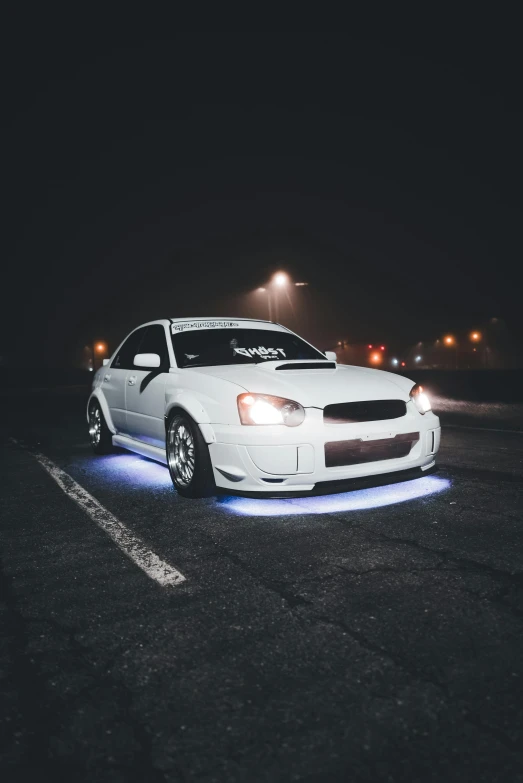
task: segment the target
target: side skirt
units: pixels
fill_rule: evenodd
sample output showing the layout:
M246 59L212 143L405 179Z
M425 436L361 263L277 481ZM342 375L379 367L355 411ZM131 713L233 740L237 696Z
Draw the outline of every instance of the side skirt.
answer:
M167 460L165 450L145 443L124 435L117 434L112 437L113 445L127 449L150 459L157 461L167 466Z

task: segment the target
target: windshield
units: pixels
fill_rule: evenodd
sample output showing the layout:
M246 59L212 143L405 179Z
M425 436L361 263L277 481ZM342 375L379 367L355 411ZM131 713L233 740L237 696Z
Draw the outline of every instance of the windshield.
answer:
M221 329L212 328L181 332L171 336L177 365L181 368L208 366L252 364L271 361L294 360L326 360L324 355L293 334L275 330L231 328Z

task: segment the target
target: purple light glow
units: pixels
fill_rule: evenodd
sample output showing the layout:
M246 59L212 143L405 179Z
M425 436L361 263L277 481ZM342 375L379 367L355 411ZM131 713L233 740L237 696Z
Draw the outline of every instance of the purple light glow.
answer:
M153 488L163 487L172 489L172 483L169 472L166 466L148 459L132 454L115 454L99 458L92 462L94 469L111 482L116 482L141 489L146 487Z
M236 497L228 497L218 506L227 512L245 516L282 516L304 514L320 514L371 509L408 501L434 494L449 488L451 481L433 476L427 476L415 480L378 487L331 495L312 497L281 499L256 499Z

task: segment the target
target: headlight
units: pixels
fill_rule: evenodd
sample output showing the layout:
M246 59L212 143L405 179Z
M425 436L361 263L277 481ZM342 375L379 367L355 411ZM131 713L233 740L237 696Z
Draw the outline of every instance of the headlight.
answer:
M423 386L416 384L412 389L410 393L410 398L414 403L418 411L423 414L431 410L431 404L429 398L425 392Z
M305 419L305 410L300 404L294 401L270 395L243 393L237 397L240 420L243 425L261 425L282 424L292 427L300 425Z

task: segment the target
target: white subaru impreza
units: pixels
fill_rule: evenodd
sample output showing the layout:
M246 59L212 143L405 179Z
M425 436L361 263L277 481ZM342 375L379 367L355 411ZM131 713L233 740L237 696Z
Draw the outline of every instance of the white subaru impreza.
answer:
M116 445L166 464L177 492L188 497L205 497L224 490L231 493L279 496L350 488L355 479L370 479L372 484L424 475L433 468L440 441L440 424L422 387L399 375L361 367L338 365L335 353L323 353L280 324L240 318L163 319L140 326L131 333L95 375L87 409L90 439L96 454L106 453Z

